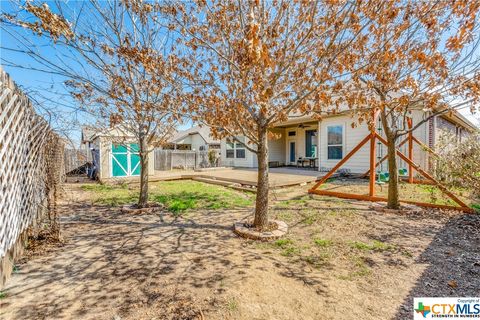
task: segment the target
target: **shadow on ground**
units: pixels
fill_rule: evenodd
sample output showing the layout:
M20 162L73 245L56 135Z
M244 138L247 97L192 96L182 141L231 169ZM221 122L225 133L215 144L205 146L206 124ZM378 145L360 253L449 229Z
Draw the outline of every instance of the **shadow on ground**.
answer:
M18 271L7 284L6 297L0 300L0 319L202 319L243 319L337 319L340 314L342 319L386 319L395 313L398 319L412 319L412 297L441 295L464 296L478 296L480 274L479 255L480 215L453 215L449 218L441 214L404 215L384 214L370 211L368 203L340 201L332 198L314 197L303 202L296 197L288 208L275 208L271 214L292 214L290 237L299 242L319 237L341 243L347 252L332 251L331 261L317 269L295 258L282 256L277 248L237 238L230 229L233 223L252 214L251 208L207 211L193 211L179 217L167 212L139 215L122 213L116 208L94 205L84 199L66 202L60 206L62 232L65 242L63 246L18 266ZM355 251L345 243L351 240L373 241L378 240L398 245L395 252ZM356 263L347 259L352 255L367 264L369 274L345 280L339 277L348 264ZM377 307L387 301L387 313ZM449 280L456 280L457 287L448 286ZM410 252L412 256L405 256L404 250Z
M62 213L61 222L65 244L43 256L39 256L18 267L18 271L7 285L7 298L0 300L2 319L112 319L116 318L131 319L159 317L163 319L195 319L212 310L229 308L223 294L230 283L242 282L249 275L248 270L271 272L275 265L287 277L313 285L320 285L319 281L306 276L303 272L272 256L262 259L258 253L244 246L245 241L237 238L232 231L233 222L251 214L251 209L234 210L200 211L179 217L167 212L139 215L121 213L119 209L82 202L74 202L61 205L58 210Z
M429 265L418 279L399 309L394 320L413 319L414 310L413 297L480 297L480 214L465 214L453 217L438 231L430 244L415 262Z

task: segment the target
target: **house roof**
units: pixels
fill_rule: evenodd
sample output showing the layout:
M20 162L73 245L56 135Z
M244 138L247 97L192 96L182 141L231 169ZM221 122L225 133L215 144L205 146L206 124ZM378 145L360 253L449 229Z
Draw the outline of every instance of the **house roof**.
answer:
M115 137L133 137L134 135L121 128L120 126L116 126L111 128L102 128L90 126L84 126L81 130L81 142L83 143L94 140L98 137L106 137L110 136Z
M171 143L177 143L186 138L189 136L197 134L200 135L207 144L218 144L221 142L220 141L213 138L210 128L207 126L195 126L186 130L180 131L179 131L173 135L171 139L169 139L170 144Z
M471 121L456 110L452 109L447 112L439 115L459 125L471 131L476 131L480 130L480 128ZM281 127L303 123L307 122L318 121L313 114L303 114L293 113L289 115L287 120L283 122L276 123L274 127ZM326 118L349 114L353 114L354 110L343 108L338 111L334 112L324 112L321 114L322 118Z
M100 129L90 126L83 126L81 130L81 142L84 143L93 140L94 136L99 130Z
M469 129L469 131L478 131L479 127L474 124L468 119L459 112L456 110L452 110L442 115L442 117L443 117L465 128Z

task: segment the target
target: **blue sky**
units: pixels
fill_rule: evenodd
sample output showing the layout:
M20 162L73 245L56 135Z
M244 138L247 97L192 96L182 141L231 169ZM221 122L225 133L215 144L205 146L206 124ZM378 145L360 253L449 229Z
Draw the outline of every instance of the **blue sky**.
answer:
M77 111L78 106L77 102L70 97L66 88L63 83L67 79L59 76L37 71L28 70L28 68L38 68L41 65L23 53L14 52L7 50L1 49L0 54L3 68L8 72L16 83L38 100L40 105L44 105L46 109L39 109L39 112L45 115L51 122L52 126L64 132L70 136L72 140L78 142L80 135L80 127L84 124L94 124L96 120L96 116ZM47 42L41 43L40 38L32 35L27 32L20 32L25 36L28 41L33 41L40 46L43 55L55 62L58 52ZM2 48L17 48L21 47L18 40L4 30L0 30L0 39ZM466 108L460 112L477 125L479 122L479 115L472 115ZM13 9L10 3L2 1L0 3L2 12L9 12ZM8 63L18 64L27 68L25 69L9 66ZM192 124L188 122L179 127L180 130L190 127Z
M25 46L21 44L24 41L33 41L43 56L52 61L56 61L60 64L62 54L62 50L53 47L51 43L17 27L15 31L10 33L2 28L0 31L0 55L2 67L9 73L12 79L32 97L39 101L38 105L43 105L44 107L37 108L39 113L45 116L51 122L51 126L64 133L77 143L79 142L81 126L87 124L94 125L97 120L97 116L93 114L89 114L78 110L79 106L78 102L71 97L64 83L68 78L44 72L32 70L42 68L42 65L26 54L21 52L17 52L7 49L20 49L25 50ZM0 0L0 4L2 13L15 11L16 9L11 3ZM192 122L188 121L178 127L179 131L192 126ZM73 7L82 2L73 2ZM19 35L25 37L25 40L17 37ZM73 68L77 68L74 62L72 62ZM11 64L22 66L22 68L14 66Z

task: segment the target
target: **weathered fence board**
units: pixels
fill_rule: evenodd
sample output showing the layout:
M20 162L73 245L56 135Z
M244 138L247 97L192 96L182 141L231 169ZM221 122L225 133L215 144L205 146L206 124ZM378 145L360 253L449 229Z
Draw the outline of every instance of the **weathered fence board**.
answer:
M38 218L51 210L58 190L64 178L64 158L63 154L64 144L57 134L53 132L46 121L40 116L36 114L28 98L14 83L6 72L0 66L0 230L0 287L2 287L11 269L14 259L21 247L19 240Z
M69 149L65 149L65 155L64 159L65 163L65 170L66 174L72 173L73 174L86 174L86 167L88 156L87 150Z

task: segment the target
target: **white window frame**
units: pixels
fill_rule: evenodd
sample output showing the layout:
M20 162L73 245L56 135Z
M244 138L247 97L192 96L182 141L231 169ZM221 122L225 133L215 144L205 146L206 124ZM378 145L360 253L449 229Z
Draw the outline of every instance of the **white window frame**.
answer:
M237 139L241 141L242 139L245 140L245 137L236 137L236 139L231 138L231 142L227 138L226 145L226 153L225 155L226 159L246 159L246 154L247 150L245 146L239 146L239 144L246 144L243 142L238 142ZM237 157L237 150L244 150L244 157ZM233 150L233 157L228 157L227 151L230 151L228 150ZM233 147L229 145L232 143Z
M344 154L345 148L344 149L345 141L345 132L344 128L345 128L344 124L334 124L326 126L326 140L327 151L326 149L327 160L340 160L344 158ZM342 131L342 140L341 144L329 144L328 138L328 134L330 126L331 127L341 127ZM329 157L328 147L339 147L339 145L342 149L342 157L339 159L333 159Z

